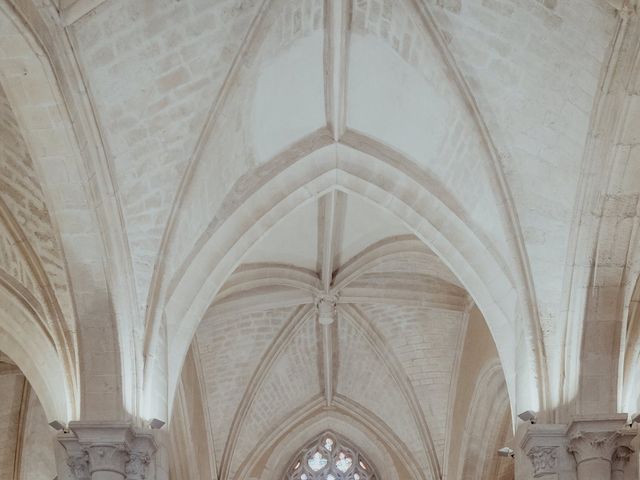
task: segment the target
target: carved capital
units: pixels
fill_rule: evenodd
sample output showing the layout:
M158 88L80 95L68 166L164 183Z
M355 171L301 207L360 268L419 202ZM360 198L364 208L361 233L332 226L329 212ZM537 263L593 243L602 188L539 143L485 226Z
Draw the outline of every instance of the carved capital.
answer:
M557 454L558 446L533 446L527 453L527 455L530 459L532 463L534 472L534 477L555 473L557 468Z
M618 471L623 472L630 458L634 451L629 446L623 445L625 446L619 446L615 451L612 458L612 471Z
M95 472L111 472L129 480L144 480L147 476L147 471L157 447L152 430L137 429L128 424L104 422L92 423L72 422L71 427L72 432L59 435L58 439L67 452L68 458L67 462L76 480L89 480Z
M87 452L80 452L82 453L71 454L67 459L67 464L70 468L71 472L74 476L76 480L90 480L89 456Z
M128 480L142 480L146 478L147 468L150 463L151 457L147 453L138 451L133 451L129 453L129 458L125 467L125 471Z
M568 450L573 453L578 464L587 461L595 459L602 459L610 462L614 452L618 446L618 440L620 436L618 432L578 432L572 436L569 443Z
M127 447L123 444L92 444L87 449L90 461L90 469L92 474L98 471L106 471L115 472L125 476L125 464L128 458Z

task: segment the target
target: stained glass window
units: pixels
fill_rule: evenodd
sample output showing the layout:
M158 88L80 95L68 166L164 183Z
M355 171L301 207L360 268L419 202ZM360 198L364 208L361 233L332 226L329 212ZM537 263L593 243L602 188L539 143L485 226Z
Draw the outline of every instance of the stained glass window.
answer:
M285 480L377 480L375 470L362 454L356 449L331 432L326 432L308 444L296 457L290 464L285 476Z

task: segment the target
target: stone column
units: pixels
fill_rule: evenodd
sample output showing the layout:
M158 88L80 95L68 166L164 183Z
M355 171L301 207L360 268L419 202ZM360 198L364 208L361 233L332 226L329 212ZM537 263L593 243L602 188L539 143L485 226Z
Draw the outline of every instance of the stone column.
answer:
M636 430L626 427L626 415L599 419L577 419L569 427L567 433L569 440L569 451L574 454L577 466L577 480L611 480L614 466L614 455L624 451L619 449L630 448L629 444L636 434Z
M148 468L152 461L157 447L151 431L137 429L126 423L104 422L70 422L70 432L59 435L58 439L65 449L68 455L67 464L69 465L73 480L143 480L147 478Z
M611 480L624 480L624 475L625 469L629 461L633 451L630 447L626 446L622 446L617 448L613 456L612 463L612 469Z
M638 431L626 425L627 415L617 415L612 417L592 418L577 418L570 424L550 424L520 425L517 436L520 448L516 453L516 479L547 480L624 480L624 473L633 451L629 445Z

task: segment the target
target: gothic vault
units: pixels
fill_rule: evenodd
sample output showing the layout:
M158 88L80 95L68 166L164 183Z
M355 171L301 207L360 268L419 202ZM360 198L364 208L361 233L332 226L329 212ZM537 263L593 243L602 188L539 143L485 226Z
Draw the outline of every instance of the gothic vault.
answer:
M640 13L636 0L0 0L0 479L15 480L552 480L635 480L639 479L640 353Z

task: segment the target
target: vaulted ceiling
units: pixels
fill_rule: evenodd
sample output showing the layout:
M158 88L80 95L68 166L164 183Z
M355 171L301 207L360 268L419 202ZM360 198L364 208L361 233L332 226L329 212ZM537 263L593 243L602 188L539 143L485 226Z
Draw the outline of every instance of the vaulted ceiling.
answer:
M291 455L284 445L303 444L330 424L362 447L387 477L437 478L441 473L510 475L504 464L474 462L490 454L478 446L484 424L456 420L474 410L501 419L489 445L507 441L515 408L554 412L556 420L574 407L593 411L637 403L639 334L617 339L629 313L640 262L637 255L638 159L635 21L628 22L605 0L40 0L0 0L0 296L6 308L0 312L0 345L27 374L50 418L174 418L186 442L198 438L200 477L225 479L279 474ZM578 401L581 357L592 368L589 380L603 382L596 394ZM582 344L583 328L608 346ZM476 399L489 394L500 398L495 411Z
M400 222L383 209L358 196L334 190L297 207L255 244L217 295L199 326L192 349L202 380L202 396L215 459L221 478L235 478L239 471L250 471L252 455L274 437L274 430L283 435L300 428L298 415L322 407L326 414L355 407L369 415L368 421L385 427L395 438L410 461L406 469L422 478L432 478L444 463L458 374L457 369L472 302L463 287L442 261ZM509 408L504 404L499 414L509 418Z

